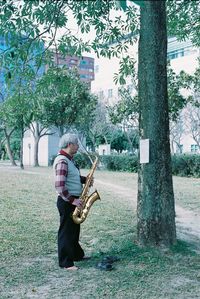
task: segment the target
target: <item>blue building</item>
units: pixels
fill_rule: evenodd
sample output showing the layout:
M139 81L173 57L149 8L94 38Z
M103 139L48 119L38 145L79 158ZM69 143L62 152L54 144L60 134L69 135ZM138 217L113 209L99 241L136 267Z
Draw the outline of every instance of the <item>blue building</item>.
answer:
M0 69L0 102L2 102L4 100L6 88L5 85L5 76L4 72ZM3 54L4 52L7 48L5 41L5 39L4 38L0 36L0 60L1 62L3 58Z
M9 87L9 93L12 93L12 84L14 88L20 81L24 86L27 84L23 72L29 70L29 74L32 71L33 76L39 77L43 74L45 70L45 66L41 62L39 65L39 59L44 51L44 45L42 42L38 44L39 43L30 42L30 44L27 43L27 38L23 37L18 39L8 41L2 36L0 36L0 59L1 63L0 68L0 103L4 100L7 95L8 90L6 84L8 79L12 79L12 83ZM27 48L23 53L20 49L21 45L26 42L27 44ZM15 44L13 47L13 42Z

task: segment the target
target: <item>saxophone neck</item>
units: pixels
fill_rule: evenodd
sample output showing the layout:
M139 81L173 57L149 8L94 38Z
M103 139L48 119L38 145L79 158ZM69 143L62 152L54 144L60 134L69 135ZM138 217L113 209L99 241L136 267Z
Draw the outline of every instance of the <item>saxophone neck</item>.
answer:
M93 180L93 175L97 165L98 159L98 157L96 157L95 161L94 161L91 169L88 175L87 175L85 184L81 195L84 196L88 194L86 193L88 193L91 186L92 178Z

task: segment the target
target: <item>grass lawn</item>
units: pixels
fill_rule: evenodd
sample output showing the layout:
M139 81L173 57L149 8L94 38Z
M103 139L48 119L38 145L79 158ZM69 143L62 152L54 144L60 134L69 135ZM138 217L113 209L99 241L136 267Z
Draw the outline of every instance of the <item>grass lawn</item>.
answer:
M168 250L161 250L150 248L142 248L137 245L136 238L136 210L137 176L136 174L95 171L96 186L101 196L102 201L97 201L92 208L87 219L81 226L81 243L87 255L91 255L92 259L86 262L79 262L80 270L74 273L59 268L57 261L57 246L56 241L59 218L56 206L56 196L53 184L53 172L51 168L27 168L23 171L10 167L6 168L0 167L1 186L0 193L0 200L1 238L0 242L1 258L1 277L0 281L1 299L10 298L17 299L34 298L41 299L45 298L93 299L109 298L124 299L185 299L200 298L200 256L198 252L193 251L189 243L178 239L177 245ZM200 179L174 177L174 184L175 196L178 204L185 208L195 211L195 213L200 214ZM114 270L107 272L96 269L95 265L106 255L116 255L121 259L114 264Z

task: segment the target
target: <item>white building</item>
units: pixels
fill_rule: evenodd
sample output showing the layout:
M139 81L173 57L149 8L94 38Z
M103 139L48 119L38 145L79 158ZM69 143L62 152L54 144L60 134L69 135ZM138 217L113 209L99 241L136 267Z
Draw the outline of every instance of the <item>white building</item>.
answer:
M123 56L121 56L121 58L112 57L111 59L103 57L99 58L95 57L95 65L94 69L95 73L95 79L92 83L91 85L91 89L92 93L94 93L98 96L100 100L104 101L106 104L111 105L115 104L118 101L119 97L118 92L120 87L122 87L119 83L115 84L114 80L115 74L119 74L120 60ZM136 62L137 62L138 54L137 44L136 44L130 48L129 52L129 56L133 57ZM134 90L134 86L131 77L128 77L124 86L130 90Z
M95 81L92 82L91 88L93 93L97 94L100 100L104 100L106 104L111 105L118 101L118 90L120 86L115 84L113 80L114 76L119 70L119 59L113 58L110 60L106 58L95 58ZM199 49L195 48L190 41L178 42L176 38L168 38L168 58L173 69L177 74L182 70L190 74L194 73L195 70L198 64L197 59L200 55ZM187 109L185 109L182 114L185 124L184 124L187 129L182 132L180 139L175 141L171 140L171 147L173 153L200 153L200 150L194 139L193 139L189 129L188 120L186 123L187 117ZM131 48L130 54L137 60L138 51L137 48L137 44ZM130 78L128 78L126 86L129 90L134 90L134 86Z
M175 37L168 40L168 57L170 61L171 66L176 74L180 73L183 69L187 73L191 75L194 73L198 65L198 61L197 60L200 56L200 49L195 48L190 41L178 42ZM174 153L200 153L200 149L192 136L192 125L191 120L189 116L189 112L190 108L189 105L181 113L180 117L182 121L182 125L179 129L179 140L173 141L171 137L172 147L174 149ZM196 113L198 113L200 118L200 109L198 112L196 107ZM183 94L186 94L186 91L184 89ZM199 124L199 132L200 130L200 122Z
M53 156L57 153L59 149L58 146L59 140L59 136L58 134L55 134L51 135L46 135L42 137L41 138L39 142L38 153L38 161L40 166L46 166L50 165L50 161ZM24 165L26 165L30 166L34 165L34 138L32 132L29 130L25 132L23 142L23 161Z

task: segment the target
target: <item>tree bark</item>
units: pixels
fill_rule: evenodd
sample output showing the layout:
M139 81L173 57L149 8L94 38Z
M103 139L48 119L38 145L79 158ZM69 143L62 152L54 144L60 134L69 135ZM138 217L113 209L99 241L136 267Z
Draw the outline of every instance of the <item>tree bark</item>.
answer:
M35 129L33 133L34 139L34 167L38 167L39 165L38 151L39 145L40 136L39 129L39 123L35 122Z
M174 199L172 178L170 148L169 131L168 102L167 91L167 72L166 68L167 60L167 42L165 1L145 1L145 6L141 8L141 15L139 49L139 66L138 70L139 88L139 107L140 111L139 120L139 125L140 139L150 139L150 158L149 163L139 165L138 182L138 201L137 210L138 222L137 226L138 238L139 243L143 245L164 245L168 246L176 242L175 216Z
M21 126L21 134L20 149L20 168L23 169L24 169L23 158L23 144L24 130L23 120L22 119ZM21 118L23 119L23 115Z
M17 165L14 159L12 151L10 145L10 137L12 133L14 130L13 130L8 134L6 129L4 129L5 138L6 138L5 144L6 150L7 153L9 158L12 165L13 166L17 166Z
M39 165L38 153L39 145L39 138L35 137L34 138L34 167L38 167Z

